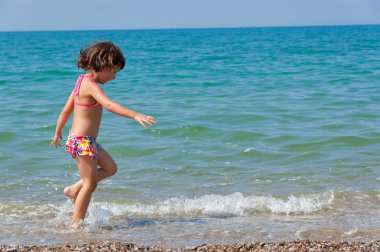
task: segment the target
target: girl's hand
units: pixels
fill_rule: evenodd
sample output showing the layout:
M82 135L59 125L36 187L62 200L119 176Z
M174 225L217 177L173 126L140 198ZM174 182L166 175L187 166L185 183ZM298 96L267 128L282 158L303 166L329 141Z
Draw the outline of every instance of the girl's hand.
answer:
M55 135L52 139L52 141L50 145L54 145L56 149L58 146L62 146L61 145L59 142L60 139L62 139L62 135L60 134L55 134Z
M133 119L145 128L148 127L144 124L146 123L150 125L155 124L153 123L157 123L156 122L155 118L151 117L152 116L147 116L143 114L136 113L133 117Z

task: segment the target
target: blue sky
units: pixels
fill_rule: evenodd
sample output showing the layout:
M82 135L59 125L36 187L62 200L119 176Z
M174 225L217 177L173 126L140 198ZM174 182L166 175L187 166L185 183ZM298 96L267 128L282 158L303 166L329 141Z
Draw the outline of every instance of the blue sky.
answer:
M0 0L0 31L43 30L136 29L220 27L248 27L281 26L330 25L361 24L380 24L380 0L111 0L107 1L91 0Z

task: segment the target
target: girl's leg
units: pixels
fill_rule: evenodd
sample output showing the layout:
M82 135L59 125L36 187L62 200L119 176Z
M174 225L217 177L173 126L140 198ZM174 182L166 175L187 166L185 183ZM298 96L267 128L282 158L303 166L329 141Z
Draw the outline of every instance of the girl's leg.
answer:
M115 162L105 149L101 149L98 154L98 156L97 163L99 167L97 170L97 182L104 179L114 175L115 174L117 170L117 166ZM65 196L71 199L74 204L79 192L83 185L83 181L82 179L80 180L74 184L65 188L64 191Z
M91 196L97 185L97 160L92 159L88 156L78 156L76 159L80 175L82 179L82 186L77 195L76 202L74 208L74 212L72 220L72 227L76 228L79 227L81 220L84 220L91 197Z
M98 181L99 181L114 175L117 171L117 166L115 162L109 154L105 149L101 149L98 154L98 160L97 158L99 168L98 171L97 175L98 177Z

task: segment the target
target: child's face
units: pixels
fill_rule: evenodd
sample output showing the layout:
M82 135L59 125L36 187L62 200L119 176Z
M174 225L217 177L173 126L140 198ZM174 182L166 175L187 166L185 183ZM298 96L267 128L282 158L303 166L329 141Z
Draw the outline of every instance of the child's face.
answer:
M108 68L106 68L96 74L99 76L99 80L98 80L100 84L104 84L116 78L116 74L120 69L120 67L114 67L110 69Z

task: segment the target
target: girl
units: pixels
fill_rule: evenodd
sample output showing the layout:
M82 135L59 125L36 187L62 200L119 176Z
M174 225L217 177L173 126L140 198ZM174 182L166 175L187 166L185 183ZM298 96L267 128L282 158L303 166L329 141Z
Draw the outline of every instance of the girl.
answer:
M102 85L115 78L116 73L124 68L125 60L120 48L108 41L104 41L87 48L80 50L80 54L77 62L77 67L85 70L86 74L80 75L73 90L59 116L54 137L53 136L51 144L56 147L61 146L59 142L62 137L61 132L73 110L74 112L72 126L64 149L76 160L81 178L78 182L64 189L64 193L74 204L74 213L72 219L72 227L78 228L85 217L91 196L99 181L111 176L115 174L117 170L117 165L107 151L96 142L99 130L102 114L102 109L104 108L115 114L133 119L144 127L157 123L153 117L144 115L136 112L114 102L107 97L97 83Z

